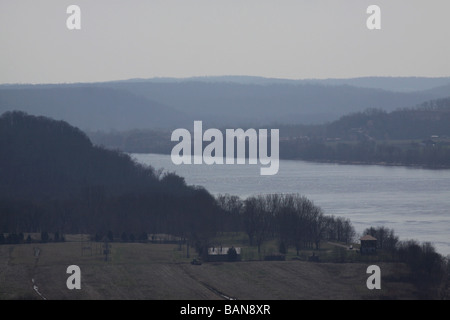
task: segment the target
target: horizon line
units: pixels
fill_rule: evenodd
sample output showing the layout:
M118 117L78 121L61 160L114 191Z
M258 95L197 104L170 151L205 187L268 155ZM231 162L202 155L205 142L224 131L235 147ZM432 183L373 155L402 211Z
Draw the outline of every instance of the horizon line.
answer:
M301 78L285 78L248 75L204 75L202 76L195 76L175 77L167 76L143 77L137 77L117 79L90 81L58 82L29 82L9 83L11 82L0 83L0 86L18 86L63 85L92 84L123 82L131 82L160 81L181 81L179 82L188 81L215 79L225 78L257 79L265 81L278 81L291 82L314 81L346 80L369 79L371 78L376 79L444 79L450 79L450 76L401 76L383 75L365 76L343 77L333 77ZM234 82L232 81L223 81L226 82Z

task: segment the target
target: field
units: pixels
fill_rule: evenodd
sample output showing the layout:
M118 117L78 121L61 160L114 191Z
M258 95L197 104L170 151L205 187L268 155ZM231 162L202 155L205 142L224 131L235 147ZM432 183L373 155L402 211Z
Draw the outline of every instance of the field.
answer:
M127 299L148 300L206 300L231 298L242 300L340 299L416 299L419 295L415 287L406 281L407 272L403 265L391 263L378 263L381 269L382 290L368 290L365 282L369 276L366 272L369 263L338 263L322 262L318 263L291 259L284 261L253 261L206 263L194 266L190 262L195 253L192 249L190 258L186 258L186 252L174 244L112 243L110 259L105 262L101 243L77 242L68 242L62 243L4 245L0 246L0 299L46 299L51 300L72 299L95 300L123 300ZM69 276L66 272L68 265L78 265L81 270L81 290L69 290L66 285L66 281Z

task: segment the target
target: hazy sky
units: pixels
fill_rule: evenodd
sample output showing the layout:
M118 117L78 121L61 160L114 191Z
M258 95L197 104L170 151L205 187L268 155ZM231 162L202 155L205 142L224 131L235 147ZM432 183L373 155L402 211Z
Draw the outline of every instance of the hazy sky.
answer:
M208 76L221 75L247 75L294 79L317 78L343 78L365 76L450 76L450 19L450 1L446 0L234 0L70 0L0 0L0 83L33 83L88 82L134 78ZM67 6L75 4L81 8L81 30L68 30L66 26ZM381 7L381 30L367 30L367 6L375 4Z

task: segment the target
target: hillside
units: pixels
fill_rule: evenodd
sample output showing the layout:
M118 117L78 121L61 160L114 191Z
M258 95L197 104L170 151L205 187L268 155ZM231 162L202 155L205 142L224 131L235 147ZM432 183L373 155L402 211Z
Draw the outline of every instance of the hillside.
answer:
M201 187L187 186L183 178L172 173L162 174L149 167L139 166L126 155L94 146L80 130L62 121L28 115L22 112L7 112L0 119L0 299L140 299L222 299L226 296L241 299L408 299L445 297L447 261L437 253L431 244L399 241L394 232L384 228L371 229L380 241L380 253L375 256L360 255L359 250L347 249L355 235L350 220L324 214L312 201L298 194L287 195L277 194L250 197L244 200L230 194L215 198ZM212 262L199 265L189 264L192 258L207 259L209 246L221 246L225 242L243 248L242 261ZM383 271L383 291L367 291L365 266L374 262L381 264ZM67 291L67 266L76 263L82 270L83 291ZM104 242L113 243L106 262L103 249ZM312 253L319 254L321 263L308 262ZM161 243L160 236L170 236L171 243ZM279 256L283 252L284 261L268 261ZM35 292L34 286L38 286L40 295Z
M47 86L43 85L29 86L0 86L0 114L9 111L19 110L37 116L44 116L59 120L64 120L84 130L100 130L104 131L117 130L127 130L135 128L156 128L177 127L184 123L188 116L182 111L173 109L159 102L132 94L126 91L109 88L101 88L88 84L81 85L63 85Z
M374 77L350 79L327 79L289 80L253 77L236 77L231 76L178 79L133 79L125 81L90 83L34 85L0 85L0 112L19 110L35 115L41 115L68 122L85 131L116 131L170 129L191 126L194 120L202 120L207 125L217 127L228 127L295 124L318 124L336 120L347 114L374 108L390 111L419 104L429 100L448 97L449 78L378 78Z
M442 97L439 93L417 91L413 92L393 92L379 89L358 87L346 85L329 85L322 83L305 82L297 83L270 83L262 84L227 82L210 82L193 79L188 81L172 82L144 81L98 84L104 87L112 87L150 98L170 106L175 109L189 114L196 119L200 119L212 126L255 126L271 124L303 124L320 123L336 120L347 113L362 111L368 108L380 108L387 111L418 104L431 99Z
M184 258L176 245L127 243L113 243L111 261L104 262L101 255L95 253L102 244L83 242L87 246L91 245L94 253L81 255L80 243L73 242L62 243L7 246L0 246L0 294L0 299L42 299L33 289L30 279L34 279L39 291L45 299L52 300L70 299L81 300L224 300L224 295L239 300L316 300L419 299L423 294L408 280L408 271L403 264L393 263L380 263L383 273L382 290L368 290L366 286L367 274L367 263L315 263L294 260L286 261L253 261L233 263L206 263L199 266L189 264L190 259ZM75 262L82 269L81 290L68 290L66 286L67 275L66 268ZM41 248L37 259L33 254L32 246Z
M334 122L318 127L293 126L284 131L289 133L287 137L280 145L280 156L287 159L296 159L350 163L360 163L417 166L433 168L450 168L450 98L428 101L415 108L401 109L390 112L374 109L347 115Z
M388 112L381 110L368 110L364 112L356 113L345 116L334 122L326 126L326 134L328 138L334 138L338 137L344 140L348 140L355 135L355 130L365 134L368 138L372 138L376 140L403 140L408 139L413 140L430 138L431 136L450 137L450 98L428 101L415 108L406 108Z
M185 82L224 83L259 85L271 85L275 84L284 85L298 85L313 84L325 86L350 86L359 88L378 89L395 92L409 92L432 91L436 89L450 86L450 77L369 77L345 78L309 79L294 79L272 78L253 76L231 76L212 76L181 78L161 78L139 79L133 79L108 82L110 84L143 83L180 83Z
M88 137L78 129L62 121L57 121L42 117L35 117L19 112L4 113L0 118L0 168L2 172L0 179L1 197L6 198L33 199L64 199L81 196L82 192L90 188L101 187L105 195L115 195L134 190L155 188L158 181L151 168L146 169L133 163L129 157L123 154L93 146Z
M171 173L161 174L150 167L144 167L136 163L126 154L93 146L87 137L79 130L62 121L56 121L48 118L31 116L21 112L4 113L0 119L0 232L34 232L49 231L62 233L85 232L104 234L109 231L120 235L123 231L138 234L144 232L177 232L187 234L196 232L197 237L209 232L214 232L215 226L210 223L219 212L212 196L202 188L187 186L183 178ZM185 219L196 220L192 225L184 226Z
M413 165L435 167L450 167L450 98L426 101L416 107L398 109L390 112L380 109L370 109L345 115L337 120L319 125L285 124L261 126L280 129L280 158L285 159L296 159L316 161L331 161L351 163L371 163L405 165ZM169 154L176 143L170 141L170 131L164 130L134 130L120 133L88 132L89 136L95 144L102 145L109 148L119 149L131 153L154 153Z

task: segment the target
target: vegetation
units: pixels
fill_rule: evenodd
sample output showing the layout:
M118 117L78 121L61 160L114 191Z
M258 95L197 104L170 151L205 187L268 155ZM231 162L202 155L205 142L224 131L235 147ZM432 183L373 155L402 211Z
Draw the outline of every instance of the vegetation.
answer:
M239 203L233 196L225 195L219 195L219 202L224 210L229 210L228 212L236 217L236 207L241 209L241 213L244 229L248 236L250 244L256 243L259 254L261 246L266 239L276 237L286 250L289 246L295 247L298 253L301 248L313 248L319 249L320 243L326 240L342 241L348 243L352 240L355 234L354 229L349 220L341 218L336 218L332 216L325 216L319 207L315 206L312 201L303 196L296 194L271 194L263 196L250 197Z
M388 113L379 109L371 109L345 116L338 120L321 127L292 126L285 129L289 133L289 138L284 140L280 145L280 156L289 159L296 159L326 161L417 165L436 167L450 167L450 106L450 98L426 102L417 108L401 109Z
M0 233L20 234L19 232L42 232L42 241L48 241L47 232L62 234L74 233L111 234L109 238L118 237L124 233L138 235L144 232L178 234L193 241L200 247L217 229L216 221L221 213L213 197L204 188L187 186L183 178L171 173L162 174L149 167L143 167L132 161L128 155L94 146L82 132L64 122L51 120L47 118L30 116L20 112L4 113L0 118L0 191ZM6 240L17 242L23 240Z
M280 130L280 159L295 159L311 161L323 161L353 163L362 163L438 167L450 168L450 98L428 101L415 108L403 108L389 113L380 109L371 109L346 115L335 121L321 125L290 125L282 124L269 126ZM173 144L170 140L170 131L131 131L118 133L90 133L91 139L97 144L119 149L131 153L157 153L170 154Z
M376 228L372 227L365 230L363 234L368 234L374 236L377 240L377 245L380 250L379 259L386 261L398 261L408 265L410 272L410 281L418 287L424 297L446 297L447 283L450 275L447 268L450 266L450 261L437 253L433 245L429 242L419 243L413 240L400 241L393 230L383 226Z
M43 299L33 290L31 279L45 298L51 300L200 300L224 299L219 293L241 300L250 300L347 299L419 299L419 292L415 287L398 276L408 274L407 268L403 264L379 263L383 273L382 290L367 290L366 285L366 263L311 263L304 261L245 261L233 263L203 263L199 265L190 265L191 259L187 259L176 244L168 244L116 243L112 244L110 261L105 262L100 252L101 244L73 241L62 243L31 244L0 246L0 300L9 299ZM81 269L81 290L67 290L66 281L69 276L66 272L67 266L77 264ZM92 254L83 253L82 246L92 246ZM40 248L39 260L35 257L33 248Z
M374 257L357 255L355 250L348 250L349 245L354 243L356 234L350 220L326 215L312 201L298 194L274 194L254 196L244 199L228 194L214 197L206 190L200 187L187 186L183 178L173 173L162 174L149 167L138 165L126 154L93 146L85 134L64 122L30 116L20 112L2 114L0 121L0 244L9 244L14 251L15 244L32 245L39 243L47 248L55 248L71 234L91 234L91 241L143 245L150 242L149 234L168 234L176 238L177 259L188 259L192 247L200 258L206 257L208 247L224 240L223 235L246 233L237 243L227 243L234 246L228 253L228 260L240 260L234 247L245 245L249 252L243 260L263 260L265 256L280 255L306 261L310 254L320 255L320 261L345 262L355 263L372 261L396 263L406 266L409 280L420 289L422 297L444 297L447 291L448 261L438 254L430 243L420 244L414 241L401 242L392 230L382 227L364 230L378 239L379 253ZM186 253L181 254L181 248L185 243ZM12 252L6 253L2 247L3 254L10 258ZM288 251L295 248L294 255ZM31 238L30 233L39 235Z
M130 130L136 128L146 128L150 127L161 128L170 128L181 123L187 117L182 111L173 109L167 105L131 93L124 90L102 87L90 84L27 85L0 86L0 114L5 112L18 110L38 116L44 116L65 121L84 130L100 130L104 131L117 130Z
M165 233L174 235L191 243L201 255L205 254L209 241L218 232L246 230L252 245L255 241L259 248L266 239L276 234L285 245L297 248L319 246L321 241L326 238L349 241L354 233L349 221L338 218L324 216L320 209L307 199L298 195L274 195L251 197L244 201L235 196L226 195L215 198L202 188L187 186L182 178L173 173L160 174L150 167L142 167L131 160L127 155L93 146L83 133L65 123L15 112L4 114L0 119L0 130L3 134L0 143L0 148L4 150L0 165L4 173L0 179L0 187L3 191L0 197L0 233L39 232L43 243L49 241L49 232L55 233L55 242L60 234L77 233L91 233L98 240L106 237L110 240L134 241L144 233ZM15 242L23 242L23 238Z
M45 116L66 121L83 130L120 131L153 128L172 129L189 126L195 120L200 119L209 124L232 127L253 126L270 123L305 124L332 121L345 114L361 111L368 107L379 108L391 111L396 108L412 106L431 99L443 98L448 95L448 78L430 80L422 78L410 81L403 78L373 79L368 82L357 79L350 81L305 80L301 81L285 81L278 79L224 78L184 79L155 79L138 81L134 80L102 83L59 84L37 85L0 85L0 113L15 110L20 110L31 114ZM393 92L398 85L417 89L412 92ZM421 90L443 85L447 86L426 91ZM375 89L380 87L391 91Z

